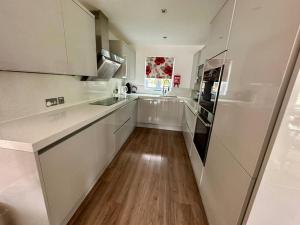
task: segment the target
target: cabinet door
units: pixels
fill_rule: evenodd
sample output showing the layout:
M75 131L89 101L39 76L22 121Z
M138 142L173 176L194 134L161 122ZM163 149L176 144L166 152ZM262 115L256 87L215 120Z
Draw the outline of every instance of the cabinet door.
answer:
M194 131L195 129L197 116L188 108L189 107L185 105L185 107L184 114L186 119L188 130L189 128L190 133L194 133Z
M45 192L47 197L50 216L50 223L53 225L61 225L73 208L77 206L83 199L93 185L101 167L99 164L99 151L101 151L103 138L97 134L99 125L97 123L82 131L39 154L41 169L45 187Z
M286 83L290 77L289 67L293 66L293 53L299 54L295 42L299 27L300 15L299 11L300 5L300 1L296 0L275 1L269 0L254 0L256 1L238 0L236 6L236 10L234 20L232 26L229 44L229 50L225 59L232 62L230 77L228 83L227 92L219 97L213 129L225 146L248 172L252 176L257 176L257 168L263 156L270 133L270 127L273 127L273 119L277 116L278 105L281 104L281 96L285 91Z
M76 1L72 0L60 0L62 1L65 32L68 60L68 73L76 75L97 76L96 51L95 28L95 20L93 15L84 8L81 4Z
M182 112L182 104L177 100L179 99L158 99L157 107L157 111L156 124L168 126L181 126Z
M198 75L198 67L200 64L201 55L201 51L198 51L198 52L194 54L193 59L192 73L191 75L190 88L194 88L194 84L196 83Z
M127 73L127 79L130 80L135 80L136 63L136 55L135 50L130 47L127 49L129 49L128 53L128 57L127 68L128 66Z
M100 151L98 155L99 163L99 167L100 173L104 170L107 165L111 162L116 152L116 142L114 133L116 128L116 118L114 114L112 114L107 117L101 120L99 124L98 125L98 132L97 132L99 140L101 140L101 146Z
M140 98L138 101L138 123L145 123L156 124L156 110L157 100L153 99Z
M204 168L200 157L196 148L193 142L191 142L190 149L190 157L192 166L198 187L200 190L200 185L202 177L203 169Z
M1 2L0 15L1 38L0 45L0 70L33 72L52 73L62 74L66 73L67 65L67 60L63 22L61 14L61 9L58 0L28 0L24 1L12 0Z
M212 21L210 33L207 45L206 54L207 59L211 58L226 50L227 50L229 35L232 19L234 9L235 1L236 0L230 0L226 2L226 3L217 15Z

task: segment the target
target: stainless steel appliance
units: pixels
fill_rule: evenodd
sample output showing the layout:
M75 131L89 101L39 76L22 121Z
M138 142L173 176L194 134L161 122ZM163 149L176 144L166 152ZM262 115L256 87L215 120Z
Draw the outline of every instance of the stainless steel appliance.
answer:
M128 89L127 93L129 94L132 93L136 93L137 89L137 86L133 85L133 84L129 82L127 83L126 84L126 85Z
M100 77L103 79L108 79L112 77L118 70L125 61L126 60L104 49L100 49L102 50L97 54L97 69L98 77Z
M219 94L224 94L227 90L226 86L228 82L230 70L231 62L229 61L225 61L225 53L218 56L207 61L204 68L204 72L202 78L200 90L199 108L196 125L193 141L196 147L204 166L206 160L210 137L213 125L214 117L216 109Z
M206 158L208 147L210 135L212 127L213 119L213 115L206 110L202 108L201 107L198 113L194 136L193 141L200 157L204 165L205 165Z
M96 41L97 59L97 77L83 77L82 80L90 80L105 79L109 79L114 76L121 66L121 65L125 63L125 59L110 52L109 49L109 41L108 37L109 33L108 28L108 18L99 10L97 11L92 11L92 12L95 16Z

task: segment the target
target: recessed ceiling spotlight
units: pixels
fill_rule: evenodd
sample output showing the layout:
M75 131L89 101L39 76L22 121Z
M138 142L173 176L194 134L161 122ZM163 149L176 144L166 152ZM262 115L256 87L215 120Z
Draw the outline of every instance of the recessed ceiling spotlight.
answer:
M167 9L166 8L162 8L161 10L162 14L166 14L167 13Z
M163 36L163 39L167 39L167 36Z

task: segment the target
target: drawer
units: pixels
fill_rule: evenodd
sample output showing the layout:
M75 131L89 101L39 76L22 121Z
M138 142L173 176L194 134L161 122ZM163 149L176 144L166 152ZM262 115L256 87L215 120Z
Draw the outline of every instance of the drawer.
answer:
M196 122L197 117L189 108L189 107L185 105L185 107L184 114L185 118L188 128L192 134L194 133Z

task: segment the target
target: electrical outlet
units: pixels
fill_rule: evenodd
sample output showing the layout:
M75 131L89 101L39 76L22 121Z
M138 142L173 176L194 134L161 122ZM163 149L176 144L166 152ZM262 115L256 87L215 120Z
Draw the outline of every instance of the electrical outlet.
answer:
M58 97L58 104L64 104L65 102L64 97Z
M49 107L54 106L58 104L57 98L52 98L48 99L45 99L46 108L47 107Z

